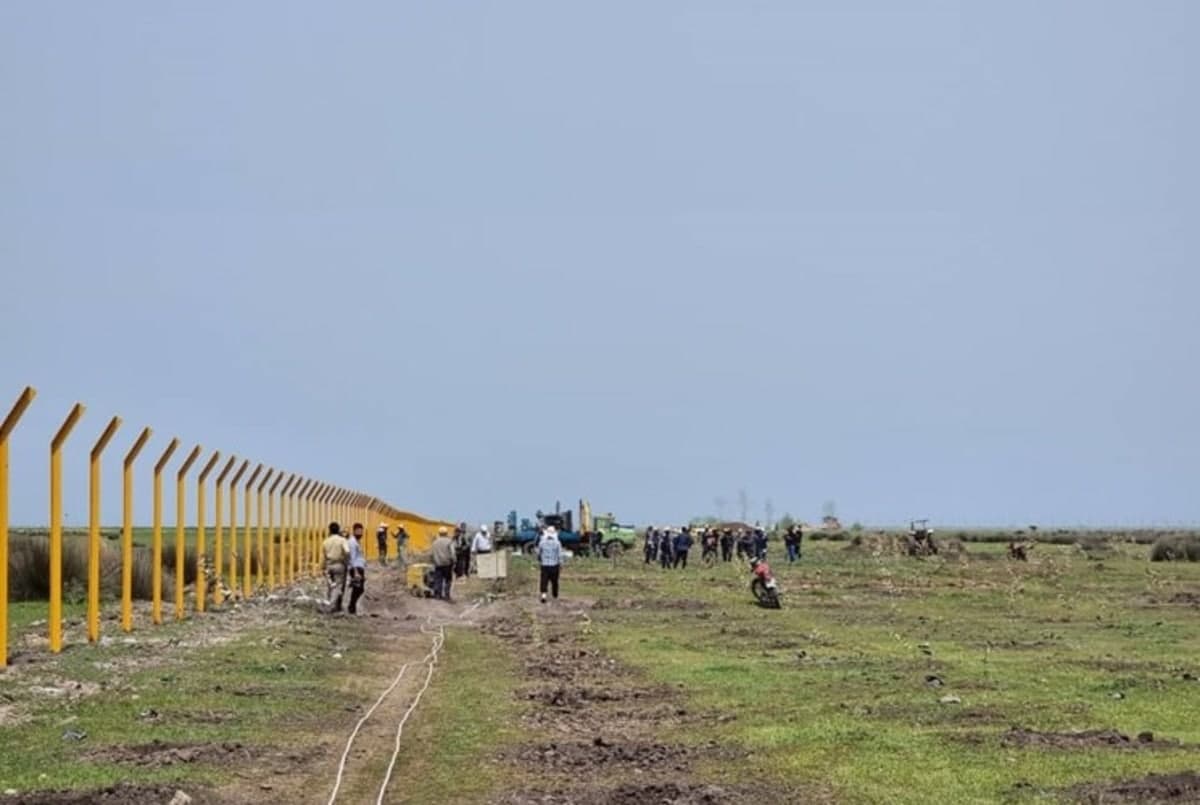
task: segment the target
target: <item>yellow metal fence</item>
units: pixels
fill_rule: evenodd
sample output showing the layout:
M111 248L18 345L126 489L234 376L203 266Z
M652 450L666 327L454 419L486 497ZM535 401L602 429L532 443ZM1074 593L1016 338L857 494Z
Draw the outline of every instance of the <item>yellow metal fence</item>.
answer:
M385 523L391 532L403 525L409 535L409 550L427 551L438 528L448 524L401 510L375 496L257 463L247 477L252 462L230 455L215 480L213 542L209 553L206 513L208 479L222 458L220 451L214 451L199 465L194 502L196 581L190 611L185 595L187 504L187 477L205 451L198 444L185 455L176 472L174 618L180 621L224 601L220 583L210 591L205 566L222 573L227 562L226 587L248 598L319 574L326 523L335 520L344 524L361 521L365 527L364 550L369 561L379 558L373 533L377 523ZM49 602L47 623L50 651L62 651L63 447L86 411L82 404L75 404L50 442ZM87 633L90 643L101 639L101 456L123 424L119 417L110 419L89 453L89 500L87 592ZM9 436L36 396L34 388L26 388L0 424L0 667L7 666L9 625ZM148 426L141 431L124 457L122 470L123 502L121 541L121 629L126 632L134 631L133 582L135 463L153 434ZM162 624L163 476L180 443L172 438L153 467L152 580L151 621ZM242 491L242 521L238 521L238 488Z

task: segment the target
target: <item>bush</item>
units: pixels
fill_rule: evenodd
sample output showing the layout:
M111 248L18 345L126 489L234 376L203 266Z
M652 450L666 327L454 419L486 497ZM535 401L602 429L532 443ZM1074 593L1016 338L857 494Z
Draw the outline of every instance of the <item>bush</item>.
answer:
M1179 535L1164 537L1155 542L1151 550L1150 557L1151 561L1200 561L1200 536L1194 535Z

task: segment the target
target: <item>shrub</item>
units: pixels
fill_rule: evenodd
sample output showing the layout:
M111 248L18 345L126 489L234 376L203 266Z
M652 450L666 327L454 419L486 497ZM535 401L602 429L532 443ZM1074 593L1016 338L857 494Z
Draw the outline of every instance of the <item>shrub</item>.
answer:
M1194 535L1177 535L1162 538L1155 542L1151 550L1150 557L1151 561L1200 561L1200 536Z

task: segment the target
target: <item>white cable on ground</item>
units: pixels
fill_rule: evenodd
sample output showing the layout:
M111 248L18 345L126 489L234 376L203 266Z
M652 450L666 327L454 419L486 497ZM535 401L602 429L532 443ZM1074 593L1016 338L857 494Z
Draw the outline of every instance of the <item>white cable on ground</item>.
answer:
M445 641L445 626L454 623L453 621L435 623L430 615L421 629L422 634L434 634L434 639L429 653L420 662L427 665L427 678L399 723L396 735L395 748L387 769L376 804L381 805L398 759L401 737L404 726L430 685L440 651ZM344 779L345 767L354 741L362 727L389 694L397 687L411 664L406 662L401 668L396 677L358 722L349 737L340 761L334 786L327 805L334 805ZM479 607L483 603L481 599L460 615L460 619L465 617ZM436 635L431 629L437 628Z
M387 696L394 690L401 680L410 666L406 663L401 667L399 672L393 681L366 713L358 722L350 735L340 761L333 790L328 801L328 805L334 805L343 781L346 763L354 740L362 727Z
M398 724L394 750L376 801L376 805L383 805L385 794L390 781L400 752L402 732L405 724L418 705L425 691L429 688L438 659L438 655L445 640L444 625L439 625L437 635L434 640L432 649L423 661L428 663L427 677L422 687L415 696L413 701ZM426 627L422 627L422 632L426 632Z

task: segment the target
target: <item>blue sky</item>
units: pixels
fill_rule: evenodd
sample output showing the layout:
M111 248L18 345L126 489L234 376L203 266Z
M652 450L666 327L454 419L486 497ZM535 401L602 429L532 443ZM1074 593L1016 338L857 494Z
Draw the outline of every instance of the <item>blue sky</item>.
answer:
M90 407L68 449L67 520L86 520L86 449L114 412L127 419L106 461L105 521L119 521L118 460L143 423L156 428L153 453L171 436L355 487L438 517L491 518L584 497L630 521L673 520L710 512L744 488L756 519L766 504L813 521L831 499L844 519L885 524L920 515L955 524L1200 522L1195 471L1200 230L1199 6L1191 2L881 2L441 3L3 4L0 15L0 397L33 383L42 393L12 441L14 523L46 520L46 442L76 398ZM150 459L137 477L148 492Z

